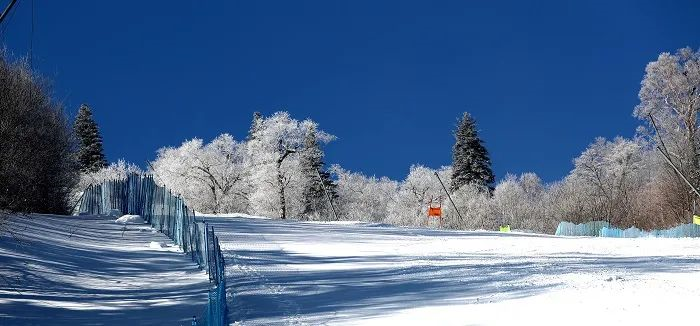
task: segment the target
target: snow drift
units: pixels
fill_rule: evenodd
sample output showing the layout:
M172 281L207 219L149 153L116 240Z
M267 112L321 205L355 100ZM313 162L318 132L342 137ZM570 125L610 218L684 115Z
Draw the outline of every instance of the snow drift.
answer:
M146 223L143 218L139 215L123 215L115 220L115 223L124 224L142 224Z

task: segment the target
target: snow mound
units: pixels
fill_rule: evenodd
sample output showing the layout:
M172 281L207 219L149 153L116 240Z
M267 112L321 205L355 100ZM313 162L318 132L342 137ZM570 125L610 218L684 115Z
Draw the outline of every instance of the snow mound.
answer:
M182 250L179 246L165 242L151 241L148 246L151 250L152 249L159 251L180 252L182 252Z
M160 249L168 247L166 246L168 245L162 242L152 241L151 241L149 245L149 248L156 249Z
M145 222L141 216L139 215L124 215L115 220L115 223L124 224L130 223L137 224L144 224Z

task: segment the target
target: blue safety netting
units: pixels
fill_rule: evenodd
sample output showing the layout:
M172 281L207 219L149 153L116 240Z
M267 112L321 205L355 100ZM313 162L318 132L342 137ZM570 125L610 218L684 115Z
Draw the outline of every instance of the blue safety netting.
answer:
M208 236L209 256L209 260L208 270L210 282L213 286L209 292L209 302L207 306L206 319L208 325L226 325L227 306L226 302L225 263L223 254L220 248L218 237L215 235L214 228L210 226L207 231Z
M610 223L603 221L597 221L579 224L576 224L564 221L559 224L555 233L556 235L567 236L598 236L602 228L610 227Z
M595 221L580 224L576 224L568 222L561 222L559 225L555 234L565 236L597 236L602 237L625 238L650 237L667 238L700 237L700 226L692 223L679 225L675 227L667 229L659 230L644 231L634 227L626 229L621 229L613 227L607 222L603 221Z
M181 197L175 195L169 190L156 184L152 176L143 176L136 174L131 174L124 180L112 180L89 186L84 192L79 207L78 213L97 215L105 215L116 209L123 214L135 214L140 215L156 229L169 237L182 248L185 253L189 253L193 261L208 272L210 281L209 298L202 321L204 325L226 325L227 312L225 278L225 262L213 227L209 226L204 222L196 220L194 212L187 207Z

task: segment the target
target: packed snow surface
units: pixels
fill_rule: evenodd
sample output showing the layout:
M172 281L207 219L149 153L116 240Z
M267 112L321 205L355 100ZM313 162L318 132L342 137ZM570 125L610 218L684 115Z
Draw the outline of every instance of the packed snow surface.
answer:
M208 277L185 254L172 250L173 243L163 234L153 233L147 225L122 225L114 223L114 217L29 215L25 217L13 217L0 229L0 325L188 325L193 315L201 316L207 301ZM158 243L160 248L150 248L151 243Z
M252 215L240 213L225 213L215 214L207 213L195 212L195 216L198 218L205 218L210 217L208 218L217 217L235 217L253 219L272 219L268 217Z
M483 231L465 232L373 226L365 223L318 223L242 218L211 217L206 219L215 227L225 254L228 292L233 295L229 301L230 321L242 325L595 325L697 325L696 309L700 301L700 239L624 239L550 236L524 233L503 233Z
M136 224L144 224L145 222L141 216L139 215L123 215L115 220L115 223L125 224L129 223Z

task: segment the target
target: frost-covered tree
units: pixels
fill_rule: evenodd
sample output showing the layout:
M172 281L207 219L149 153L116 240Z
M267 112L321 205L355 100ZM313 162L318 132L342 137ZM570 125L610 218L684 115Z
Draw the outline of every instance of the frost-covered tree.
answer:
M316 219L323 218L328 219L331 215L329 199L334 200L337 196L335 183L331 179L329 173L323 169L324 164L323 160L324 154L318 141L317 128L316 124L308 124L303 147L300 154L300 163L303 191L302 197L304 208L302 216L308 219Z
M278 216L283 219L289 216L300 216L303 211L303 184L300 161L298 153L303 147L306 133L310 125L316 125L312 120L299 121L290 117L287 112L278 112L261 120L258 129L251 134L250 140L246 143L247 155L251 170L249 182L253 187L250 199L253 211L259 214L270 216ZM322 142L332 141L332 136L320 130L317 130L317 139Z
M88 105L82 104L79 109L74 125L74 131L78 139L79 144L78 155L78 161L83 172L96 172L108 165L104 155L102 139L98 126L93 117L92 111Z
M99 184L108 180L117 180L126 179L129 174L143 174L142 168L132 163L127 162L123 159L119 159L116 163L113 163L95 172L85 173L81 176L81 182L85 186L80 189L84 189L91 184Z
M456 213L451 205L444 206L445 214L449 217L445 221L446 228L461 229L484 229L493 230L499 226L495 219L494 219L490 209L490 197L488 193L484 191L482 187L474 184L466 184L454 191L451 195L456 204L460 214Z
M490 189L495 179L494 175L491 168L491 162L487 151L478 135L475 121L469 114L465 112L462 117L454 134L456 141L453 147L453 158L451 183L450 190L453 192L467 184L473 184L477 186Z
M700 52L694 51L690 48L679 49L675 54L667 53L660 54L657 60L648 64L639 94L640 102L635 109L634 115L651 125L650 114L654 117L659 131L659 135L665 143L665 148L673 161L683 174L687 176L696 188L700 185L700 130L698 122L698 112L700 108ZM688 193L689 189L682 179L674 173L670 166L665 166L666 171L657 181L663 183L664 190L661 194L668 210L672 210L674 206L683 208L678 214L677 219L687 219L695 196Z
M83 191L89 186L93 184L100 184L105 181L112 180L119 180L127 178L128 175L136 173L137 174L143 174L142 169L133 163L129 163L122 159L121 159L95 172L81 173L79 182L74 189L71 202L74 207L80 198Z
M245 152L243 144L236 141L228 134L222 134L204 146L202 139L195 139L184 142L180 147L167 147L159 149L158 156L155 161L151 162L150 167L158 182L163 184L175 192L183 196L192 207L199 211L216 213L227 212L246 212L248 207L248 195L250 190L243 181L244 176L247 172L244 159Z
M394 224L401 225L425 225L427 221L427 211L430 204L439 204L445 206L447 202L447 199L443 189L435 175L436 171L443 180L448 180L451 173L450 167L443 167L437 171L420 165L412 165L408 175L404 181L400 183L394 200L390 202L387 222ZM449 217L456 218L456 215ZM447 215L442 217L446 219Z
M544 220L546 216L545 208L546 200L545 200L547 189L542 183L541 179L534 173L524 173L519 178L513 175L507 175L504 179L499 182L495 188L491 202L492 206L493 218L501 225L509 225L514 229L540 231L546 227Z
M588 203L580 195L584 190L588 186L576 181L569 175L563 179L549 185L547 189L545 207L547 210L547 216L556 219L556 222L563 221L567 221L577 223L587 222L595 219L585 212ZM551 232L555 231L552 228Z
M360 173L346 170L337 165L331 166L331 172L335 177L337 181L337 191L338 195L337 206L341 218L348 220L355 220L371 222L386 222L388 214L389 207L395 199L399 184L397 182L385 177L379 178L366 176Z
M200 172L203 177L203 181L207 186L211 192L214 205L213 212L246 212L248 204L247 198L249 191L243 181L245 174L248 173L244 158L245 153L244 144L235 141L231 135L227 134L222 134L204 147L201 156L194 156L198 159L194 167Z
M509 225L514 228L520 227L520 225L515 225L515 222L521 220L524 213L522 209L526 204L526 200L525 191L514 175L508 174L504 180L498 183L494 190L492 199L495 212L496 213L494 217L499 225Z
M249 141L255 138L255 135L259 132L263 118L262 114L259 112L254 112L253 114L253 118L251 124L246 140Z
M629 140L618 137L613 141L608 141L603 138L599 138L584 151L574 162L575 167L571 174L571 182L577 182L585 187L580 187L581 193L577 194L587 202L586 208L591 216L597 216L597 220L606 220L615 224L634 216L633 203L634 196L645 183L644 173L645 169L644 152L643 144L633 140Z
M642 175L640 180L643 184L633 196L632 209L635 213L622 224L631 225L644 229L661 229L675 226L679 224L685 224L691 222L689 211L693 209L688 207L688 201L692 201L692 195L683 188L679 189L680 184L670 181L676 177L675 172L670 170L667 164L656 151L645 151L643 155L644 163L644 169L640 171Z

